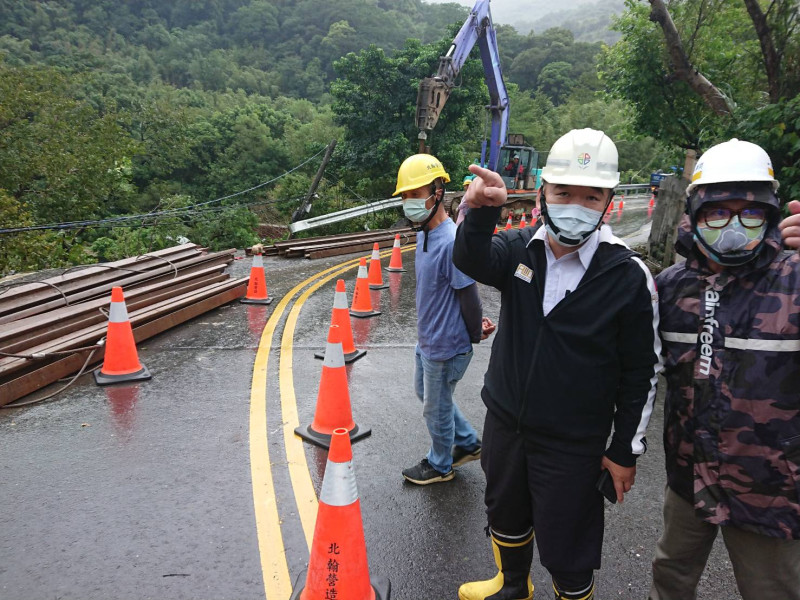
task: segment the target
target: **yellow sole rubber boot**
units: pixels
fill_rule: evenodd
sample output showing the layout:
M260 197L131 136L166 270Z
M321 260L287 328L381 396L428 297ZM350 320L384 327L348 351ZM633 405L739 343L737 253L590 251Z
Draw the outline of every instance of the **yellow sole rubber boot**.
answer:
M504 589L504 578L502 573L498 572L496 576L489 580L479 581L466 583L460 586L458 593L459 600L485 600L490 597L493 600L533 600L533 595L534 587L529 576L527 583L528 593L524 596L519 595L518 590Z

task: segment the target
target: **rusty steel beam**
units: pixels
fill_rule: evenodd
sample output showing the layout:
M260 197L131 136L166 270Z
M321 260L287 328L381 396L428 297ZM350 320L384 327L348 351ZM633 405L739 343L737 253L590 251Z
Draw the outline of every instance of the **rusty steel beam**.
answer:
M285 249L285 256L289 257L300 256L304 256L309 252L313 252L317 250L323 250L335 248L341 248L362 246L369 243L371 249L371 244L377 242L381 243L389 241L393 243L394 238L394 234L387 235L382 233L381 235L375 235L355 240L333 241L323 243L309 244L299 244L293 247Z
M380 230L376 230L364 232L312 237L292 240L287 240L276 242L272 245L277 249L279 254L283 254L284 249L304 245L322 244L328 242L339 242L351 240L359 240L378 235L394 235L398 233L403 234L411 231L411 228L398 228L400 229Z
M373 243L378 242L380 247L385 247L394 243L394 236L386 237L367 238L360 241L334 242L323 245L301 246L291 249L290 254L292 256L318 257L315 253L333 250L335 251L324 256L330 256L338 255L365 250L370 250ZM408 235L404 234L402 239L406 240L410 239L413 234ZM342 250L336 253L337 248Z
M114 267L133 268L145 267L151 262L155 264L165 264L163 259L155 258L136 259L136 257L111 262L94 265L41 281L10 287L0 294L0 311L4 311L7 304L12 304L20 297L32 297L37 301L47 297L39 295L40 293L60 295L54 288L46 284L51 284L67 293L74 290L92 286L97 277L101 277L116 273L125 272L109 270ZM201 250L194 244L185 244L150 253L149 255L169 260L169 257L198 255Z
M27 329L13 338L5 341L0 350L7 353L25 353L25 349L88 327L95 324L107 321L107 316L99 310L108 306L109 300L103 299L78 306L82 309L49 324ZM229 279L229 275L218 273L219 269L215 269L211 272L197 277L184 278L179 282L165 282L169 284L135 296L130 292L126 298L126 307L132 312L164 300Z
M112 287L118 286L128 288L173 278L176 273L180 274L182 270L216 261L220 256L233 255L234 250L210 254L198 255L175 262L174 266L162 264L162 266L120 279L108 281L72 294L68 299L72 305L108 294ZM27 308L21 308L12 313L0 316L0 324L15 321L19 319L42 313L53 309L65 306L63 298L59 295L53 300L33 304L26 302Z
M38 288L24 295L2 302L4 295L0 297L0 323L7 322L15 319L20 312L33 309L40 306L65 306L73 303L76 298L84 297L86 293L103 286L123 285L132 278L137 277L141 279L156 271L161 272L174 271L173 267L163 261L156 262L144 262L135 266L136 272L129 270L112 270L100 274L96 273L80 281L53 287L49 285L40 284ZM176 265L183 261L202 256L199 252L193 251L170 256L170 261Z
M128 314L133 327L162 316L208 296L230 288L247 285L248 278L229 280L161 302ZM57 351L61 351L90 346L97 343L105 334L106 324L97 324L81 330L58 338L27 349L27 354L38 353L47 354ZM0 377L4 378L15 372L29 368L34 364L31 359L6 357L0 359Z
M373 243L365 243L357 245L315 249L306 251L305 258L311 259L324 258L328 257L354 253L368 252L373 249ZM378 242L380 248L385 248L393 246L393 237L392 239Z
M76 320L86 313L93 312L108 305L109 297L103 297L84 302L67 307L56 308L45 313L17 320L0 329L0 350L8 351L6 345L25 338L37 330L64 326L68 322ZM226 268L230 261L226 260L200 269L187 269L177 278L152 283L146 286L136 287L125 291L126 302L130 310L136 309L133 304L138 298L147 296L156 292L182 285L190 281L219 273Z
M150 338L160 333L245 295L247 284L247 279L234 280L235 285L188 304L179 309L137 326L133 328L134 336L137 343ZM79 370L86 360L88 352L74 354L7 381L0 382L0 407L8 404ZM92 356L91 364L98 364L103 358L103 347Z

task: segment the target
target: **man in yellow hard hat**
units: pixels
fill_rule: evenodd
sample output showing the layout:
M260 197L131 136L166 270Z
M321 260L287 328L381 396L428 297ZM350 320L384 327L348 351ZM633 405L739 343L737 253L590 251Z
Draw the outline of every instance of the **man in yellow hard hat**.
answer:
M466 583L459 588L459 600L533 599L533 586L530 576L535 532L541 563L549 571L557 600L590 600L594 594L594 571L600 567L604 526L603 496L620 503L634 482L636 459L646 450L645 431L654 404L657 373L661 366L658 326L658 297L648 268L602 221L619 179L617 149L602 131L585 129L568 132L553 144L542 172L543 183L538 196L542 217L538 226L492 233L508 194L500 174L471 165L477 177L464 196L470 209L458 230L453 256L456 266L478 281L502 291L500 324L481 395L487 407L481 462L487 480L485 496L489 529L498 571L493 579Z
M404 213L418 231L415 259L418 344L415 349L415 392L423 404L423 414L431 440L430 450L420 462L402 472L404 478L412 484L425 485L452 480L455 474L453 467L480 458L481 442L475 430L452 399L455 386L462 377L472 358L472 345L486 338L495 329L490 320L482 317L482 309L475 282L456 268L451 259L456 226L446 213L443 203L445 185L450 179L439 160L429 154L417 154L406 159L399 168L395 195L402 195Z

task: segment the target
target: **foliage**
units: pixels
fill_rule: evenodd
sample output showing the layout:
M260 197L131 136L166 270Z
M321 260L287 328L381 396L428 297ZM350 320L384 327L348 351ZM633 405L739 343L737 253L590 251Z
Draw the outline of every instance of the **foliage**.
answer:
M566 8L548 13L539 18L527 23L523 22L515 24L521 33L526 33L530 31L542 31L554 27L564 27L571 31L577 41L588 42L600 41L612 46L619 38L620 34L611 30L612 17L624 11L624 0L600 0L592 4L583 3L576 7Z
M572 32L562 28L552 28L537 36L533 34L519 40L514 40L514 34L504 30L502 36L498 34L499 42L510 42L509 46L519 50L510 62L508 72L509 80L519 85L521 89L538 90L546 95L556 104L561 104L576 87L582 91L596 91L600 87L596 75L596 57L602 47L599 43L575 42Z
M675 81L670 77L668 57L662 43L652 43L660 39L661 33L657 25L648 20L649 7L634 0L626 0L628 10L615 22L615 29L622 33L623 38L612 47L604 49L600 62L601 79L612 96L623 99L633 107L636 130L678 147L700 148L719 133L719 125L710 109L691 90L685 82Z
M105 235L94 240L90 247L99 260L116 260L128 256L136 256L182 243L188 240L216 251L233 247L245 247L257 242L257 238L254 233L257 223L255 216L248 208L230 206L208 207L204 210L193 209L194 203L191 197L183 195L166 197L162 203L162 210L174 212L169 215L155 218L158 222L150 222L149 226L113 227Z
M43 268L47 266L59 266L64 263L67 254L58 236L48 232L43 233L37 232L29 234L13 234L0 236L0 256L4 257L0 265L0 277L19 271L31 268ZM0 189L0 223L7 228L25 227L33 225L32 216L25 209L21 202L8 195L5 191Z
M649 7L632 0L626 0L627 10L614 26L624 35L620 42L604 50L600 65L601 76L611 94L628 102L633 110L633 123L638 132L650 135L669 145L700 150L734 136L760 143L770 154L786 190L796 194L800 180L798 170L797 115L800 74L800 44L788 33L798 19L796 3L778 0L769 16L772 36L783 59L779 87L784 95L777 103L768 104L768 85L758 38L753 24L743 3L718 0L675 2L669 4L670 13L677 27L690 62L730 99L734 109L731 115L717 116L683 81L675 79L662 35L655 24L649 21Z
M452 37L448 37L435 44L422 45L417 40L408 40L404 48L391 58L374 45L358 54L349 54L335 64L340 77L332 85L333 107L338 123L345 128L344 139L336 149L335 164L341 179L361 194L376 197L386 197L393 192L397 169L404 159L417 151L417 131L414 116L419 81L435 72L440 56L445 53ZM436 155L453 175L465 170L470 159L464 147L465 142L478 142L483 106L489 101L483 78L483 69L479 60L473 57L467 61L461 71L461 85L452 91L433 134L428 139L432 154ZM380 89L376 89L375 81L381 81Z
M66 79L55 70L47 68L13 68L0 63L0 186L24 206L36 221L57 220L59 215L68 215L73 220L95 218L105 213L104 204L124 207L131 192L125 170L119 168L137 147L124 133L117 114L97 114L88 104L70 98Z
M307 191L325 146L334 138L339 143L310 210L313 216L389 195L400 160L418 150L414 114L418 80L432 74L469 10L454 3L429 4L420 0L177 0L23 2L0 0L0 157L0 214L4 227L87 221L80 226L0 236L2 271L60 265L92 258L110 259L168 246L183 238L215 248L253 243L256 223L286 223ZM580 42L565 28L522 35L510 26L497 26L500 53L511 100L511 131L524 133L538 149L546 148L573 123L607 127L629 135L631 114L624 103L599 100L596 60L601 44ZM487 93L476 49L429 142L456 182L478 154L486 119ZM393 222L399 213L388 212L332 226L335 230L382 227ZM624 156L656 156L656 145L621 151ZM128 221L128 228L110 220L123 215L152 215ZM151 216L180 208L179 214Z
M800 198L800 94L791 99L783 99L775 104L770 104L744 115L735 132L730 134L758 144L767 151L772 159L776 178L781 184L779 195L784 202Z

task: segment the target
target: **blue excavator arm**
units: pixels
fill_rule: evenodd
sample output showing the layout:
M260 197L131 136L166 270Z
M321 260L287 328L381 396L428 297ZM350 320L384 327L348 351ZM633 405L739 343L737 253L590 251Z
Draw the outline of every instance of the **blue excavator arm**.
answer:
M420 82L417 101L416 121L419 131L420 147L423 148L429 132L433 130L446 101L455 85L460 71L476 43L479 48L484 71L485 80L490 94L490 103L487 108L491 115L491 135L489 145L488 164L486 158L486 140L483 143L481 163L496 171L501 148L506 142L509 116L508 97L500 66L499 52L489 6L491 0L477 0L465 22L454 39L446 55L441 57L436 75Z

